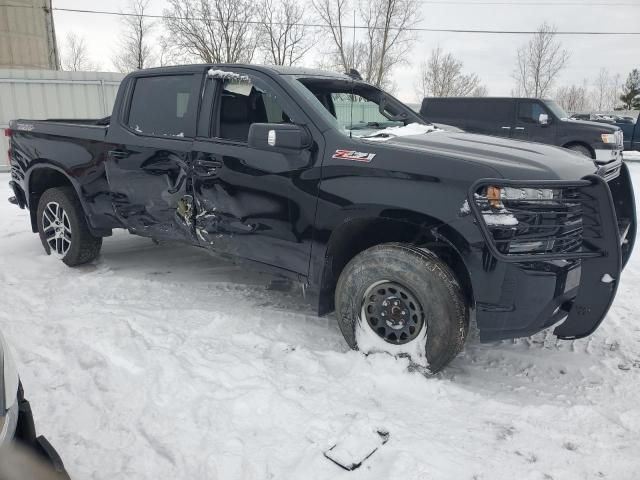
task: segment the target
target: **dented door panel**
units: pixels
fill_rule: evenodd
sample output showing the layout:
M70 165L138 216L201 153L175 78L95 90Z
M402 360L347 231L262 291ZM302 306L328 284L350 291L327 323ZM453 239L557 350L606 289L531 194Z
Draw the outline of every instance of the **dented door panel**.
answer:
M191 142L186 140L163 140L162 148L158 148L158 138L153 139L154 147L144 145L150 140L141 137L137 137L128 144L120 144L109 153L106 170L111 188L113 205L117 216L128 229L137 234L158 239L173 240L192 240L194 236L192 198L189 180Z
M311 239L304 237L309 233L305 227L306 222L300 222L295 219L300 208L294 208L295 180L303 170L300 165L307 165L309 161L299 156L311 157L311 152L295 152L290 156L279 153L254 150L244 145L221 141L195 140L194 145L194 165L203 159L219 163L220 167L208 171L194 168L193 183L195 210L195 230L200 244L217 251L280 267L290 271L307 274Z

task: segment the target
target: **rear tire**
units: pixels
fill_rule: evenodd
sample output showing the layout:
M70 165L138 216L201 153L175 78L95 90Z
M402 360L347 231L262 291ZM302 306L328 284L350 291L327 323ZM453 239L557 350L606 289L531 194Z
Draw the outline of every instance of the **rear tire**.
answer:
M591 152L588 148L583 145L577 145L579 144L575 145L572 145L568 147L566 147L570 150L580 153L585 156L593 160L593 156Z
M468 331L468 310L461 289L451 269L431 252L400 244L381 244L368 249L354 257L344 269L338 281L335 296L336 309L339 325L345 339L351 348L366 352L382 351L395 355L409 356L416 363L424 365L433 373L442 369L461 351Z
M54 254L68 266L72 267L92 261L99 255L102 243L102 238L93 236L90 232L86 221L83 209L75 192L72 187L57 187L46 190L40 198L37 211L38 230L41 241L45 250L48 255Z

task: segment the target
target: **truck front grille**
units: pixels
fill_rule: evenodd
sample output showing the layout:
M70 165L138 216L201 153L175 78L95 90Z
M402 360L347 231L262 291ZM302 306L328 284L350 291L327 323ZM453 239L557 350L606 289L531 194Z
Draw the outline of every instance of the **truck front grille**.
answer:
M577 189L563 189L557 198L547 200L535 199L513 200L503 200L504 208L497 210L487 209L488 204L481 208L483 213L482 217L488 227L495 245L499 252L507 255L530 254L549 254L575 252L580 251L583 243L583 228L584 200Z
M472 189L473 205L471 209L486 241L486 246L493 255L505 261L524 262L540 260L590 258L604 255L596 246L600 244L603 237L602 222L603 208L605 214L615 215L614 207L605 201L610 199L607 184L597 176L593 175L581 180L569 182L547 181L532 184L527 182L499 180L480 180Z

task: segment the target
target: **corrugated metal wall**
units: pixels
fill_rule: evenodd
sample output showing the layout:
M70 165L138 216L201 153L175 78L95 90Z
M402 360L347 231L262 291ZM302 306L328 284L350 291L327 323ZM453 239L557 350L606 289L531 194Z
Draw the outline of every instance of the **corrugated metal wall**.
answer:
M59 65L52 11L51 0L1 0L0 5L0 68L28 68L57 69Z
M353 102L353 111L351 102L342 100L334 100L334 104L338 121L340 125L344 127L350 124L351 115L353 115L353 124L372 122L384 120L378 109L378 105L370 102ZM408 106L418 113L420 109L420 105L411 103L406 105Z
M110 115L120 82L125 75L117 73L85 72L70 72L39 70L0 69L0 129L6 128L10 120L19 118L32 119L63 118L75 119L90 118L100 118ZM0 134L0 166L7 164L7 138Z

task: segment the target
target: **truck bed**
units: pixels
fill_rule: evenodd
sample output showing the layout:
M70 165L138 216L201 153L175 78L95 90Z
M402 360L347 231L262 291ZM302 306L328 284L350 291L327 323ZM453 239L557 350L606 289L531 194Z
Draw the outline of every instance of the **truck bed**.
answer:
M11 121L9 125L10 129L17 133L42 134L70 138L76 138L85 140L104 141L109 125L110 116L99 119L55 119L39 120L19 119Z

